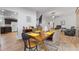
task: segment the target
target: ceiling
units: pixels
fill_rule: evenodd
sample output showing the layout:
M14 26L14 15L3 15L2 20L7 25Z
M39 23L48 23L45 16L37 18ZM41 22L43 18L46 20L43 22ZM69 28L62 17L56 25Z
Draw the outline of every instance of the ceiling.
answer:
M0 10L0 15L2 15L6 17L8 16L9 17L16 16L18 14L14 12L9 10L1 9Z
M32 10L38 12L40 12L42 14L51 16L52 15L58 16L70 14L69 13L75 12L76 8L77 7L26 7L26 9Z
M44 15L42 16L47 16L48 17L53 16L60 17L58 16L68 15L70 13L75 12L76 8L77 7L19 7L21 8L30 10L35 11L38 13L40 13ZM18 14L14 12L9 10L0 9L0 14L6 16L12 16L12 15L16 16Z

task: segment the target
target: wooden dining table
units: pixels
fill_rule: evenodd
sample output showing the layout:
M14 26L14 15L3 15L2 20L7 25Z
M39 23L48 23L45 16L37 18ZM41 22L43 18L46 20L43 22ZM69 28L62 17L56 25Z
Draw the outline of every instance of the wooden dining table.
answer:
M46 51L49 49L45 46L44 41L45 40L56 32L56 30L52 30L54 31L48 31L46 32L42 31L38 31L26 33L27 34L32 38L36 40L37 41L40 46L41 44L41 48L45 50Z

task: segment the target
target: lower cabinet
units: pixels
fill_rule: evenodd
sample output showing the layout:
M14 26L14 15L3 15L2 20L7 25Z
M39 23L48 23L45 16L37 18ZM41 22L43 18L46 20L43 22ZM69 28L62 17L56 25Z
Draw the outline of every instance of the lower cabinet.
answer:
M7 33L12 32L12 28L10 27L1 27L1 34L3 34Z

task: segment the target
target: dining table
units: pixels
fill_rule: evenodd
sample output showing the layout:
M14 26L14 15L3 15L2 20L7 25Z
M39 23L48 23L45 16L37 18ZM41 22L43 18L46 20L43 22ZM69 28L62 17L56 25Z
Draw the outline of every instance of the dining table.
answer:
M38 30L34 32L29 32L25 34L27 34L32 38L36 40L38 43L39 46L40 44L42 50L43 48L46 52L48 49L45 45L44 41L49 37L54 34L57 30L48 31L46 32Z

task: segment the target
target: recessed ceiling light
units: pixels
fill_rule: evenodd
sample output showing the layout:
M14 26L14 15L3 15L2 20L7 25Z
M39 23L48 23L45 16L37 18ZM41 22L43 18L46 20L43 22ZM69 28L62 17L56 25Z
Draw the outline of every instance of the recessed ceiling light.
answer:
M6 10L2 9L1 11L4 12Z
M55 16L52 16L53 19Z

